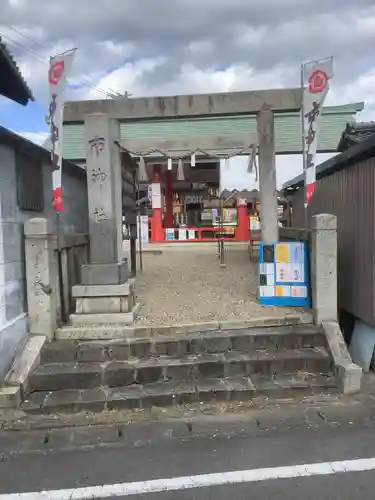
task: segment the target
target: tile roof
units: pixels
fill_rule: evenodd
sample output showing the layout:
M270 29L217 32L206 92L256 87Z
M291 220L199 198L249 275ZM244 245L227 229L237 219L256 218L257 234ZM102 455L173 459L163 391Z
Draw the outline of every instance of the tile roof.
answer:
M337 171L344 169L375 156L375 134L370 134L366 139L357 142L349 148L316 166L316 178L319 179L323 178ZM301 174L291 180L283 184L282 190L284 194L303 186L304 182L304 175Z
M346 127L341 136L338 146L337 151L342 152L348 149L352 146L366 140L371 136L375 134L375 122L363 122L359 123L347 123Z
M12 145L13 146L31 154L35 154L45 158L46 164L50 164L50 151L43 146L35 143L28 139L7 128L0 125L0 144ZM85 170L78 166L74 163L70 161L63 158L63 168L67 167L79 172L76 175L86 175Z
M0 83L0 94L20 104L25 105L30 101L35 101L31 90L23 77L17 64L0 35L0 72L1 76Z
M248 200L246 201L259 200L260 198L260 194L258 190L254 189L250 191L246 189L242 190L235 190L237 189L230 190L226 189L222 191L222 197L225 199L230 197L241 198ZM277 192L277 196L280 196L280 192L278 190Z

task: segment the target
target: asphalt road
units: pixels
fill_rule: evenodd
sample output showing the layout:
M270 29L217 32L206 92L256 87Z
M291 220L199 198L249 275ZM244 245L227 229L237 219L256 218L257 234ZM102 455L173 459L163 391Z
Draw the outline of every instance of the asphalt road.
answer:
M146 481L236 471L251 471L263 468L287 467L295 477L224 485L210 485L184 490L185 481L176 481L181 483L178 491L117 496L117 498L144 498L148 500L223 499L242 500L248 499L267 500L301 499L344 500L375 498L375 458L374 470L299 477L295 465L326 463L375 457L375 417L364 421L324 422L320 425L279 427L275 426L248 434L244 432L243 425L231 423L231 433L210 433L194 436L194 432L188 437L166 432L162 433L151 424L140 431L139 439L129 441L116 427L98 427L60 430L51 437L49 433L38 431L0 433L0 499L10 498L3 494L35 492L139 482L144 487ZM105 488L95 496L85 496L72 498L116 498L105 494ZM52 498L48 494L44 497L39 494L34 497L21 496L21 500ZM52 497L61 500L65 498L60 491L60 496Z

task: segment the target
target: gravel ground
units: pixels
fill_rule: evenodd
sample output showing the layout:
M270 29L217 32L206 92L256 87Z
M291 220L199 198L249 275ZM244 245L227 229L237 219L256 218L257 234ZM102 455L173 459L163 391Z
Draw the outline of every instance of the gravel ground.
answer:
M137 301L142 304L136 324L150 324L167 325L218 320L243 319L296 312L296 309L265 306L259 305L257 299L258 273L258 264L250 261L247 246L227 246L225 257L226 268L220 268L216 245L181 245L161 247L162 255L147 252L143 253L143 272L138 272L136 282Z

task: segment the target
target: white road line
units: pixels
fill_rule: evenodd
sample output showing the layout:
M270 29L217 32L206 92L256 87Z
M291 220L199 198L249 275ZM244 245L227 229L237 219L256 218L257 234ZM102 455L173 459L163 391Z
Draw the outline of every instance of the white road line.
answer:
M239 471L225 472L182 477L117 484L69 489L53 490L37 492L6 494L0 494L0 500L84 500L110 498L151 493L175 491L202 487L232 485L241 483L258 482L264 481L326 475L332 475L349 472L369 471L375 469L375 458L364 459L286 466Z

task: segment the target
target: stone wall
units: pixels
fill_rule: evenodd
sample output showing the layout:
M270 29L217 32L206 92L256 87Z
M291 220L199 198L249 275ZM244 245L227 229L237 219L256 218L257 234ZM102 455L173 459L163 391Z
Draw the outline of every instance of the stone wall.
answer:
M344 395L358 392L361 388L362 372L361 368L353 363L337 320L338 316L337 254L337 216L329 214L319 214L313 216L311 220L311 229L280 228L279 232L280 240L300 240L308 241L310 253L310 270L312 301L315 323L322 326L333 361L333 371L338 381L340 389Z
M79 283L81 266L87 264L88 252L88 235L82 234L77 234L66 236L60 236L58 244L52 223L48 218L30 218L25 224L25 238L27 285L27 294L29 309L29 333L33 336L43 336L49 340L53 340L57 327L66 320L69 313L75 309L75 299L72 295L72 288ZM61 260L61 282L58 267L59 252Z
M320 324L324 321L337 321L337 220L335 216L330 214L320 214L312 217L312 229L284 228L279 228L279 237L281 241L295 240L298 241L307 241L309 246L310 262L310 278L312 298L312 305L316 323Z
M40 212L28 212L19 209L17 198L16 165L16 151L14 145L0 144L0 385L15 356L25 341L27 330L27 307L25 274L24 223L29 219L36 216L47 217L55 225L56 216L53 211L51 202L52 184L52 172L48 162L48 154L40 150L40 158L44 158L43 163L43 174L44 210ZM77 170L75 166L67 164L63 170L63 183L66 209L61 218L61 230L65 235L74 232L87 232L88 225L87 206L87 194L85 173Z

